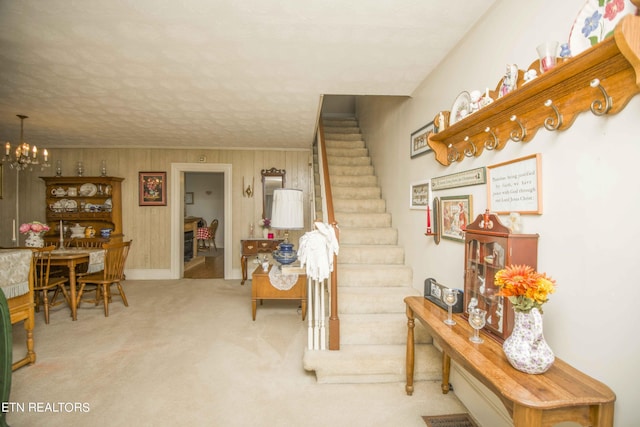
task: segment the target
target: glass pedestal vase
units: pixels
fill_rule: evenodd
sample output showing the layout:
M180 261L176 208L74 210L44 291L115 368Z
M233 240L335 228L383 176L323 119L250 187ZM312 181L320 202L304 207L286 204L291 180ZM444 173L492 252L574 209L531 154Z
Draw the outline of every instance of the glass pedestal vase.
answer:
M540 374L546 372L552 365L555 359L553 352L545 340L543 334L543 322L542 315L536 307L527 312L515 311L514 327L512 333L503 343L503 349L506 356L511 365L518 370L530 374Z
M32 231L28 231L26 239L25 242L25 246L28 247L36 247L40 248L44 247L44 240L41 233L36 233Z

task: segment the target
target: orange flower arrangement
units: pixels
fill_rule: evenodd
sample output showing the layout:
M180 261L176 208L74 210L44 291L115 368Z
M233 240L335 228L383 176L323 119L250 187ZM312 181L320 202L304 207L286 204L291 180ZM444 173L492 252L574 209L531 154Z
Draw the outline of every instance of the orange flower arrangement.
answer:
M508 297L513 306L516 311L528 312L533 308L537 308L542 314L542 304L548 301L548 294L555 292L555 281L546 275L546 273L538 273L532 267L525 265L511 265L497 272L493 281L500 289L497 295Z

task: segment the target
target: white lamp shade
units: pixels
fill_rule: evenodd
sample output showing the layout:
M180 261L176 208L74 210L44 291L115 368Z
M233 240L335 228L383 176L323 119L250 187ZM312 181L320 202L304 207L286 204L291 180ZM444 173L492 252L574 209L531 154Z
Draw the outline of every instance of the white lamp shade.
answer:
M304 229L303 198L303 194L302 190L294 189L281 188L274 190L271 224L271 227L278 229Z

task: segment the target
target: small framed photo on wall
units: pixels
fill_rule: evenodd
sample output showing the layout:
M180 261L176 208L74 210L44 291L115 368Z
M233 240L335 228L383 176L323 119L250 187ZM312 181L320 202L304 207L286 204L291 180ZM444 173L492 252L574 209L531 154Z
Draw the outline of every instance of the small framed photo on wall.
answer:
M429 189L429 181L422 181L420 182L412 183L410 187L410 209L415 209L426 210L429 203L430 198Z
M185 195L185 204L189 205L193 205L194 203L194 193L192 192L186 192Z
M167 191L166 172L139 172L139 206L166 206L167 202Z
M427 140L429 134L434 132L434 123L433 121L417 130L411 134L410 145L410 154L412 159L417 156L428 152L432 150L428 144Z

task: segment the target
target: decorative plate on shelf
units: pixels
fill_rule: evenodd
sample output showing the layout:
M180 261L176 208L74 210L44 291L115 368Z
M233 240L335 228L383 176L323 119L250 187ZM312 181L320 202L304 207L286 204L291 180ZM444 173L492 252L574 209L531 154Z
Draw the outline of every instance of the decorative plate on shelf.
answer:
M66 201L66 205L65 207L68 212L73 212L77 210L77 202L74 200L68 200Z
M91 197L95 195L97 192L97 186L91 183L86 183L81 186L79 191L80 195L87 197Z
M600 42L613 33L615 27L623 17L629 14L636 14L637 8L628 0L588 0L579 13L572 26L569 38L569 44L572 56L575 56ZM622 8L617 7L622 4Z
M467 116L470 112L470 106L471 100L470 95L467 91L463 91L463 92L459 94L454 103L450 112L449 127Z

